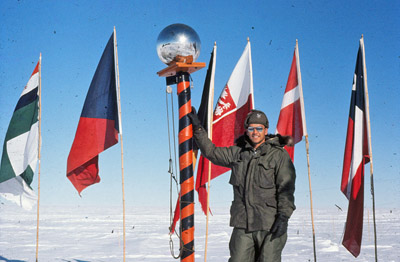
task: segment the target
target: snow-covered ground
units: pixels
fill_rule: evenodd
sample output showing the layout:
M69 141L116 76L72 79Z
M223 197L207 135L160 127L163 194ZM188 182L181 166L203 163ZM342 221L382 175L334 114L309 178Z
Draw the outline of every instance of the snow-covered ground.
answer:
M105 262L122 261L123 253L122 208L74 206L60 207L42 206L40 210L39 261ZM171 256L170 247L170 238L168 234L169 218L169 208L126 208L126 261L177 261ZM356 259L340 244L347 212L333 208L329 210L314 210L314 215L316 238L317 260L325 262L334 261L375 261L372 211L366 209L364 215L364 230L362 247L360 256ZM36 210L28 212L14 206L4 204L0 206L0 261L12 262L35 261L36 243ZM309 209L297 209L291 219L289 225L289 238L283 253L283 261L301 262L306 261L313 261L313 249L310 213ZM376 213L378 253L379 261L391 262L400 261L400 209L380 209ZM215 208L209 220L209 227L207 261L212 262L218 262L227 261L229 256L228 245L231 229L228 225L229 221L229 208ZM204 261L205 237L205 217L200 210L196 210L195 239L196 261ZM175 254L179 252L179 241L173 237L174 250Z

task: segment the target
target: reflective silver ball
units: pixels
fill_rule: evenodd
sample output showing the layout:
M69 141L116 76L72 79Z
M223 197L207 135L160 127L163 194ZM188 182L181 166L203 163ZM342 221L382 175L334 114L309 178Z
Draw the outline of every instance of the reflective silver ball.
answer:
M181 62L190 63L195 62L199 55L200 54L201 44L199 37L195 31L190 27L184 24L177 23L168 26L161 31L158 37L157 42L157 53L159 57L162 62L168 65L174 62Z

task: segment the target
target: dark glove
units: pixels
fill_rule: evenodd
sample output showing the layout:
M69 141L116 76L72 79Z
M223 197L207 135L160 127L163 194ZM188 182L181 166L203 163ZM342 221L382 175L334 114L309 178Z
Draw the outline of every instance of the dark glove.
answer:
M199 119L195 109L196 108L192 107L192 112L187 115L190 119L193 126L193 129L197 129L202 127L202 125Z
M272 235L271 237L271 241L275 239L280 237L287 232L288 222L288 217L282 214L278 213L276 216L274 223L270 230L270 231Z
M289 136L283 136L279 134L268 134L267 136L266 134L266 139L272 139L277 137L279 141L279 143L281 147L288 146L292 147L294 146L293 137Z
M293 147L294 145L293 137L289 136L283 136L279 134L277 134L275 135L279 138L279 142L282 147L284 146L288 146Z

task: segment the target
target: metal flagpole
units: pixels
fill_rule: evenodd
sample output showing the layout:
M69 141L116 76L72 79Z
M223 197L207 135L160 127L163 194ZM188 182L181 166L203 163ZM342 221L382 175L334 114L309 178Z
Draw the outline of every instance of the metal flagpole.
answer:
M373 209L373 213L374 235L375 257L375 261L378 261L377 250L377 237L376 230L375 209L375 197L374 190L373 169L372 147L371 138L371 127L370 123L369 104L369 99L367 83L367 74L365 58L365 52L363 36L362 34L360 41L360 45L362 46L362 59L363 65L364 85L365 95L366 115L367 119L368 141L369 152L370 164L370 176L371 190Z
M214 45L213 54L213 65L210 83L210 93L209 97L210 99L208 103L208 115L207 119L209 120L207 124L209 125L208 128L208 136L211 141L212 139L213 115L213 111L214 83L215 76L216 56L216 51L217 47L215 41ZM206 225L205 246L204 261L206 262L207 258L208 239L209 219L209 204L210 192L211 170L211 161L208 161L208 179L207 184L208 182L207 189L207 206Z
M295 49L296 59L296 66L297 70L298 82L300 94L300 102L301 106L302 122L303 130L305 138L306 150L307 159L308 175L309 184L310 198L310 204L311 216L312 226L313 244L314 262L318 261L317 260L316 255L316 250L315 231L313 213L312 189L311 184L310 168L309 147L309 143L307 129L306 127L305 112L303 94L302 87L302 83L300 65L299 54L298 45L298 41L296 38L296 45Z
M41 157L41 61L42 57L40 52L39 65L39 88L38 92L39 96L38 115L38 132L39 136L38 143L38 190L37 211L37 220L36 241L36 262L38 262L38 252L39 244L38 246L39 240L39 214L40 194L40 179L41 165L40 161Z
M122 193L123 215L123 261L125 262L126 254L126 233L125 226L126 222L125 215L125 200L124 179L124 171L123 150L123 137L122 133L121 112L120 90L119 70L118 63L117 38L116 37L116 30L114 25L114 47L115 67L116 75L117 95L118 103L119 127L119 131L121 142L121 163Z

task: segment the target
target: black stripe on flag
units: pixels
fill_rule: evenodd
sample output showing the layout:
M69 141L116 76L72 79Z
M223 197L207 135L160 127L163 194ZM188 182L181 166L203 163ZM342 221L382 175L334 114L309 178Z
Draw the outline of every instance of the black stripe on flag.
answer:
M38 87L36 87L29 92L25 94L21 97L20 98L18 102L14 111L14 112L23 107L24 107L29 104L37 100L38 96Z
M198 116L202 124L206 131L208 131L207 122L208 124L208 118L207 120L208 112L208 108L210 92L210 85L212 72L214 52L212 52L211 55L208 69L207 70L206 78L204 84L202 96L201 101L201 103L198 110Z
M197 114L200 121L205 130L208 132L208 122L210 121L208 118L209 97L210 95L210 87L212 72L213 65L214 49L211 53L210 61L205 80L203 90L201 101ZM193 149L197 151L198 147L196 143L193 144Z

